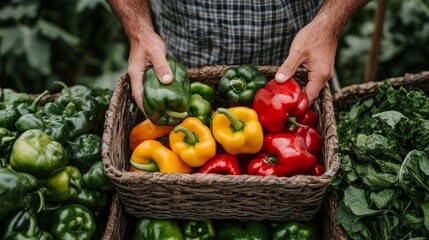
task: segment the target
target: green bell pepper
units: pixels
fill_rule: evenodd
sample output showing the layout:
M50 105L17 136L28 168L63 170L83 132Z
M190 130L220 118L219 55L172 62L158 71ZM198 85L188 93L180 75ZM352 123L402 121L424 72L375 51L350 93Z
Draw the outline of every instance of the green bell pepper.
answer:
M22 210L15 213L6 220L3 224L3 232L1 236L1 240L53 240L52 235L47 232L40 230L39 226L38 226L36 214L31 211L27 210Z
M100 106L98 110L98 121L96 125L98 126L98 129L95 129L95 132L100 134L100 135L104 132L104 127L103 123L105 122L105 114L109 107L111 99L113 94L113 90L105 88L96 87L92 87L92 95L96 100Z
M211 104L213 104L215 99L215 91L213 87L207 84L200 82L199 82L196 81L191 83L191 94L197 94L202 95L200 96Z
M215 231L213 223L211 220L185 220L185 221L182 228L182 232L185 240L214 240L215 238Z
M110 180L105 174L104 170L104 166L102 161L96 161L84 175L83 173L83 181L84 185L91 189L95 190L99 190L108 191L115 189L113 184Z
M289 222L282 225L275 230L273 234L273 240L287 240L291 239L304 240L314 240L316 239L314 230L309 226L305 224L296 222Z
M91 125L90 127L91 122L85 113L77 110L75 104L71 101L65 108L63 114L65 120L69 126L70 131L68 140L73 141L80 136L89 132L91 127Z
M9 130L13 130L15 127L15 123L18 119L19 118L19 114L15 107L11 105L0 102L0 126Z
M49 102L45 104L42 109L42 115L46 116L50 116L55 115L62 116L64 111L64 107L58 103L56 102Z
M145 218L141 218L137 220L137 221L134 235L132 239L135 240L143 239L148 240L156 240L160 239L177 240L184 240L181 229L176 221L171 219L157 219Z
M95 190L90 189L84 186L81 190L79 194L74 200L73 202L83 205L87 207L92 210L92 209L101 210L105 208L107 206L108 202L108 197L106 192Z
M270 232L267 226L263 222L257 221L250 221L242 227L234 224L227 224L222 228L217 236L217 240L271 240Z
M7 168L0 168L0 220L6 216L10 212L21 209L25 207L27 202L26 197L33 194L37 190L38 184L37 179L33 176L29 174L15 171L15 170Z
M63 203L47 201L45 201L43 206L41 210L37 213L37 218L38 224L41 229L49 232L54 223L54 219L53 218L55 211L59 209L63 204Z
M38 129L43 131L45 128L45 124L41 115L33 114L27 114L20 116L15 123L15 127L19 133L22 133L28 130L33 129Z
M15 170L28 173L41 178L45 178L51 176L65 167L68 162L68 156L66 151L60 143L55 141L43 131L36 129L31 129L21 134L15 142L12 148L10 159L10 166Z
M82 176L80 172L76 167L69 165L60 171L49 177L45 179L44 190L44 194L48 200L56 202L62 202L75 199L79 194L82 188Z
M61 91L61 96L66 96L73 97L92 94L92 92L91 88L87 87L86 86L77 84L69 87L68 85L63 82L59 81L54 81L54 83L59 85L63 87Z
M69 204L63 206L56 211L54 215L54 224L51 229L50 233L52 234L55 239L80 240L90 240L95 232L96 226L92 213L88 208L82 205L78 204Z
M95 162L102 160L101 153L101 137L95 134L88 133L81 135L72 142L69 142L68 146L66 147L70 161L75 166L83 173L87 172Z
M25 93L18 92L15 90L9 88L6 88L2 89L2 100L5 104L17 107L16 106L21 103L29 103L32 101L31 96Z
M201 95L197 94L192 94L191 96L190 111L192 116L198 118L205 125L209 127L210 127L210 121L212 108L210 104L207 100L203 99Z
M166 125L175 126L182 122L185 118L189 116L190 102L191 91L190 90L190 82L186 75L186 67L181 63L170 57L167 57L167 61L173 73L173 81L169 84L162 84L157 77L154 68L152 67L145 71L144 78L144 97L143 102L144 110L148 118L156 125Z
M0 127L0 156L3 156L7 158L8 159L9 158L10 150L16 138L15 134L14 134L6 128Z
M36 113L39 105L39 103L43 97L50 93L48 92L50 91L46 90L45 91L37 96L33 102L29 103L21 103L16 106L17 111L19 112L20 116L22 116L26 114L32 114Z
M53 116L44 116L42 117L45 127L44 132L48 134L52 139L63 144L65 144L69 137L70 133L70 129L68 124L63 116L51 115Z
M241 106L252 107L253 103L253 99L255 94L259 89L264 87L268 82L266 76L256 68L249 64L246 64L235 67L230 67L225 70L219 83L218 89L220 97L226 99L227 106L230 107Z

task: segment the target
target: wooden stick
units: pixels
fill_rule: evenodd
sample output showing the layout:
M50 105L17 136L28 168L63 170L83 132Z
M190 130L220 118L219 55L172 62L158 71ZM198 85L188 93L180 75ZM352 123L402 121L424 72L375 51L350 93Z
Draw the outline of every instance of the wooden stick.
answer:
M378 64L380 49L381 42L383 31L383 27L385 15L387 4L387 0L378 0L376 10L374 16L375 25L374 32L372 39L371 46L365 71L364 82L366 83L375 80L377 76Z

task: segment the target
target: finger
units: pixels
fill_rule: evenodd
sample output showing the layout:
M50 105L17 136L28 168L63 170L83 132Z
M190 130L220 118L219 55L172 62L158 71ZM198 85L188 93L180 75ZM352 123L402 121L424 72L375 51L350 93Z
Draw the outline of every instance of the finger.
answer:
M172 72L169 65L166 60L165 55L166 54L160 54L158 55L152 59L152 64L154 68L156 74L161 83L166 84L170 84L173 79Z
M309 72L308 75L308 82L305 88L305 91L308 99L311 103L319 96L320 92L325 84L329 79L332 75L326 74L317 75L313 72Z
M275 80L279 83L282 83L291 78L295 73L299 66L303 61L304 59L303 55L294 51L291 51L289 55L277 72L275 76Z
M137 71L129 70L128 73L130 77L131 83L132 95L136 103L140 110L144 113L143 100L143 76L144 72L142 71Z

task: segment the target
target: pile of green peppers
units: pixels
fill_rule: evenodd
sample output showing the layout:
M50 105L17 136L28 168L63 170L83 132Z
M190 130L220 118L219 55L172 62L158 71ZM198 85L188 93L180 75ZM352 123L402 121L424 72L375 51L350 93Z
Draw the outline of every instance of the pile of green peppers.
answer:
M104 173L101 155L101 135L103 131L104 117L114 91L108 89L92 88L81 85L69 86L59 83L63 88L59 94L50 96L47 90L36 97L10 89L0 89L0 239L89 239L100 239L105 229L113 185Z
M143 217L137 220L132 240L137 240L141 239L150 240L158 240L162 239L177 240L295 240L314 240L319 239L317 230L309 223L295 222L291 221L287 222L274 222L252 221L247 222L235 220L196 220L174 219L156 219Z

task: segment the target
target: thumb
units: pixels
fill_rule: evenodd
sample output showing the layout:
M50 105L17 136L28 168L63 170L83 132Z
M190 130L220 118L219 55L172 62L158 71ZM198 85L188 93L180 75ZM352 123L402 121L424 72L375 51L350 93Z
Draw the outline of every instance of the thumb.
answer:
M165 56L166 55L157 55L159 56L153 58L152 60L152 64L153 66L158 79L159 79L161 83L166 84L170 84L173 79L172 72L168 63L167 62L166 58L162 56Z
M282 83L291 78L295 73L299 66L303 61L300 55L293 54L293 52L290 52L289 56L287 58L281 66L277 72L275 76L275 80L279 83Z

